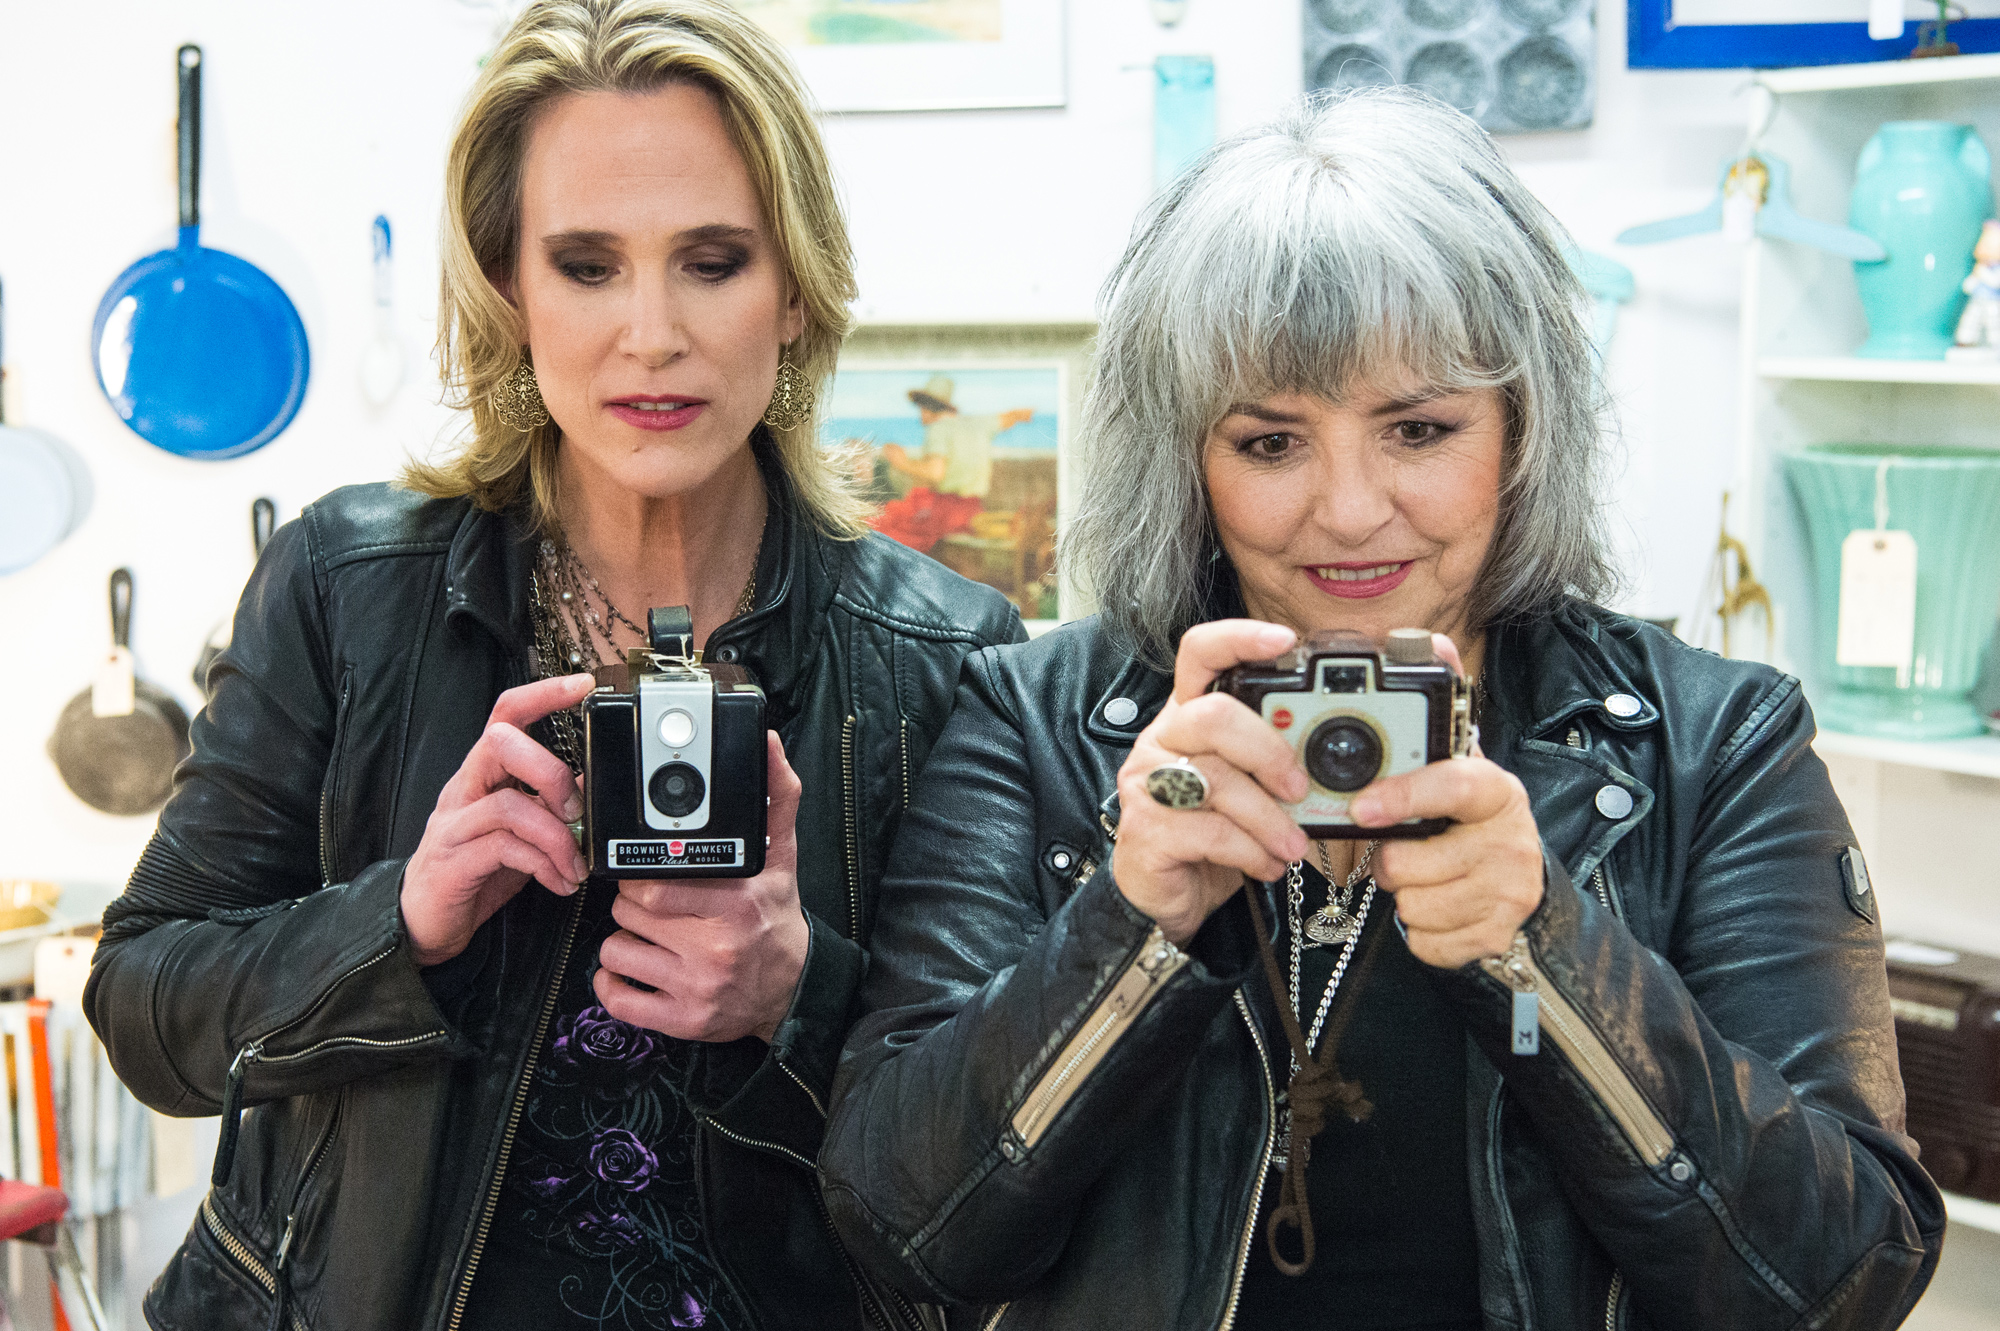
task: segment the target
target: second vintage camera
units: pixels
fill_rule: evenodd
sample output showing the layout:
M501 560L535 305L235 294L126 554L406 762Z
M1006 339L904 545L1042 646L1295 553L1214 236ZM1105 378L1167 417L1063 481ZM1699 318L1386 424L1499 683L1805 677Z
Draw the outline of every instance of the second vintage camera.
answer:
M702 663L693 648L692 624L687 607L670 607L649 612L650 651L633 651L626 662L599 670L599 686L582 704L586 790L583 845L592 873L615 878L746 878L762 872L766 849L767 763L764 692L740 666Z
M1472 743L1469 687L1453 668L1435 655L1428 630L1394 629L1381 650L1364 635L1343 631L1307 634L1293 651L1273 661L1241 664L1221 674L1214 687L1240 699L1294 745L1311 783L1305 799L1287 807L1296 823L1315 839L1423 838L1445 830L1451 819L1414 819L1384 828L1356 827L1348 813L1350 798L1375 780L1411 771L1441 759L1469 754Z

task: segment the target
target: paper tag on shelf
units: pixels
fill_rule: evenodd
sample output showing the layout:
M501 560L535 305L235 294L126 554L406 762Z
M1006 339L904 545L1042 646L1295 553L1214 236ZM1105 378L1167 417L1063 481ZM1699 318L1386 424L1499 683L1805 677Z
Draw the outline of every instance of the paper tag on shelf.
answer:
M1903 36L1905 22L1903 0L1869 0L1868 33L1870 39L1876 41L1894 40Z
M99 668L92 685L92 712L95 717L114 717L131 715L135 710L135 669L132 655L127 648L114 647L111 654Z
M1917 563L1917 546L1911 534L1904 531L1863 529L1851 532L1842 543L1836 657L1839 666L1883 666L1908 669L1913 651Z

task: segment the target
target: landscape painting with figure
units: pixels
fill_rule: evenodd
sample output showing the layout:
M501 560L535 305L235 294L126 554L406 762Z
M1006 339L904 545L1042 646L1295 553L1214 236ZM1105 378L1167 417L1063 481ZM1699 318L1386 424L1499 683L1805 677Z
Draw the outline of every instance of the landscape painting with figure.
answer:
M736 7L752 17L783 43L793 46L912 42L998 42L1002 36L1002 0L732 0Z
M878 509L872 524L878 532L935 558L968 578L993 586L1014 601L1025 619L1057 618L1057 590L1053 567L1065 370L1060 364L971 367L947 363L840 368L826 408L823 439L831 445L850 444Z

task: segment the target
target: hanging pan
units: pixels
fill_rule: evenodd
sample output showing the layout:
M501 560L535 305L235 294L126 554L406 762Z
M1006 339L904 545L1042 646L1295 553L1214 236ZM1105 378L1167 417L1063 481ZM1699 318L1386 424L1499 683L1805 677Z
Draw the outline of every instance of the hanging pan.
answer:
M16 572L37 561L74 530L87 503L88 477L80 475L80 463L65 445L43 431L5 424L4 391L0 391L0 575ZM4 389L4 373L0 371L0 389Z
M92 685L73 697L64 709L47 747L67 787L83 801L104 812L123 815L143 814L159 807L170 793L175 766L190 753L188 717L177 702L163 690L137 677L129 645L133 590L131 570L120 567L110 577L110 593L114 646Z
M193 671L193 680L204 696L208 695L207 673L215 660L229 645L232 639L233 615L222 619L208 635ZM251 513L254 556L260 558L275 529L275 501L261 497L253 501Z
M178 123L179 233L176 247L140 259L118 277L100 302L93 329L93 359L102 391L120 417L147 441L177 455L212 460L239 456L270 442L289 424L303 401L310 362L305 331L293 304L274 280L246 260L199 244L199 206L201 48L189 43L178 50L179 108Z

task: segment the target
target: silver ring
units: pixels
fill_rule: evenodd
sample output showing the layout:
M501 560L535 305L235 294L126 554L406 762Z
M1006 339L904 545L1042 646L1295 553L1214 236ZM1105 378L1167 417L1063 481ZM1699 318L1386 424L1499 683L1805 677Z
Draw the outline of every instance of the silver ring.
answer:
M1209 783L1203 773L1185 756L1156 767L1146 775L1145 784L1148 793L1158 803L1168 808L1182 811L1199 809L1207 803L1210 793Z

